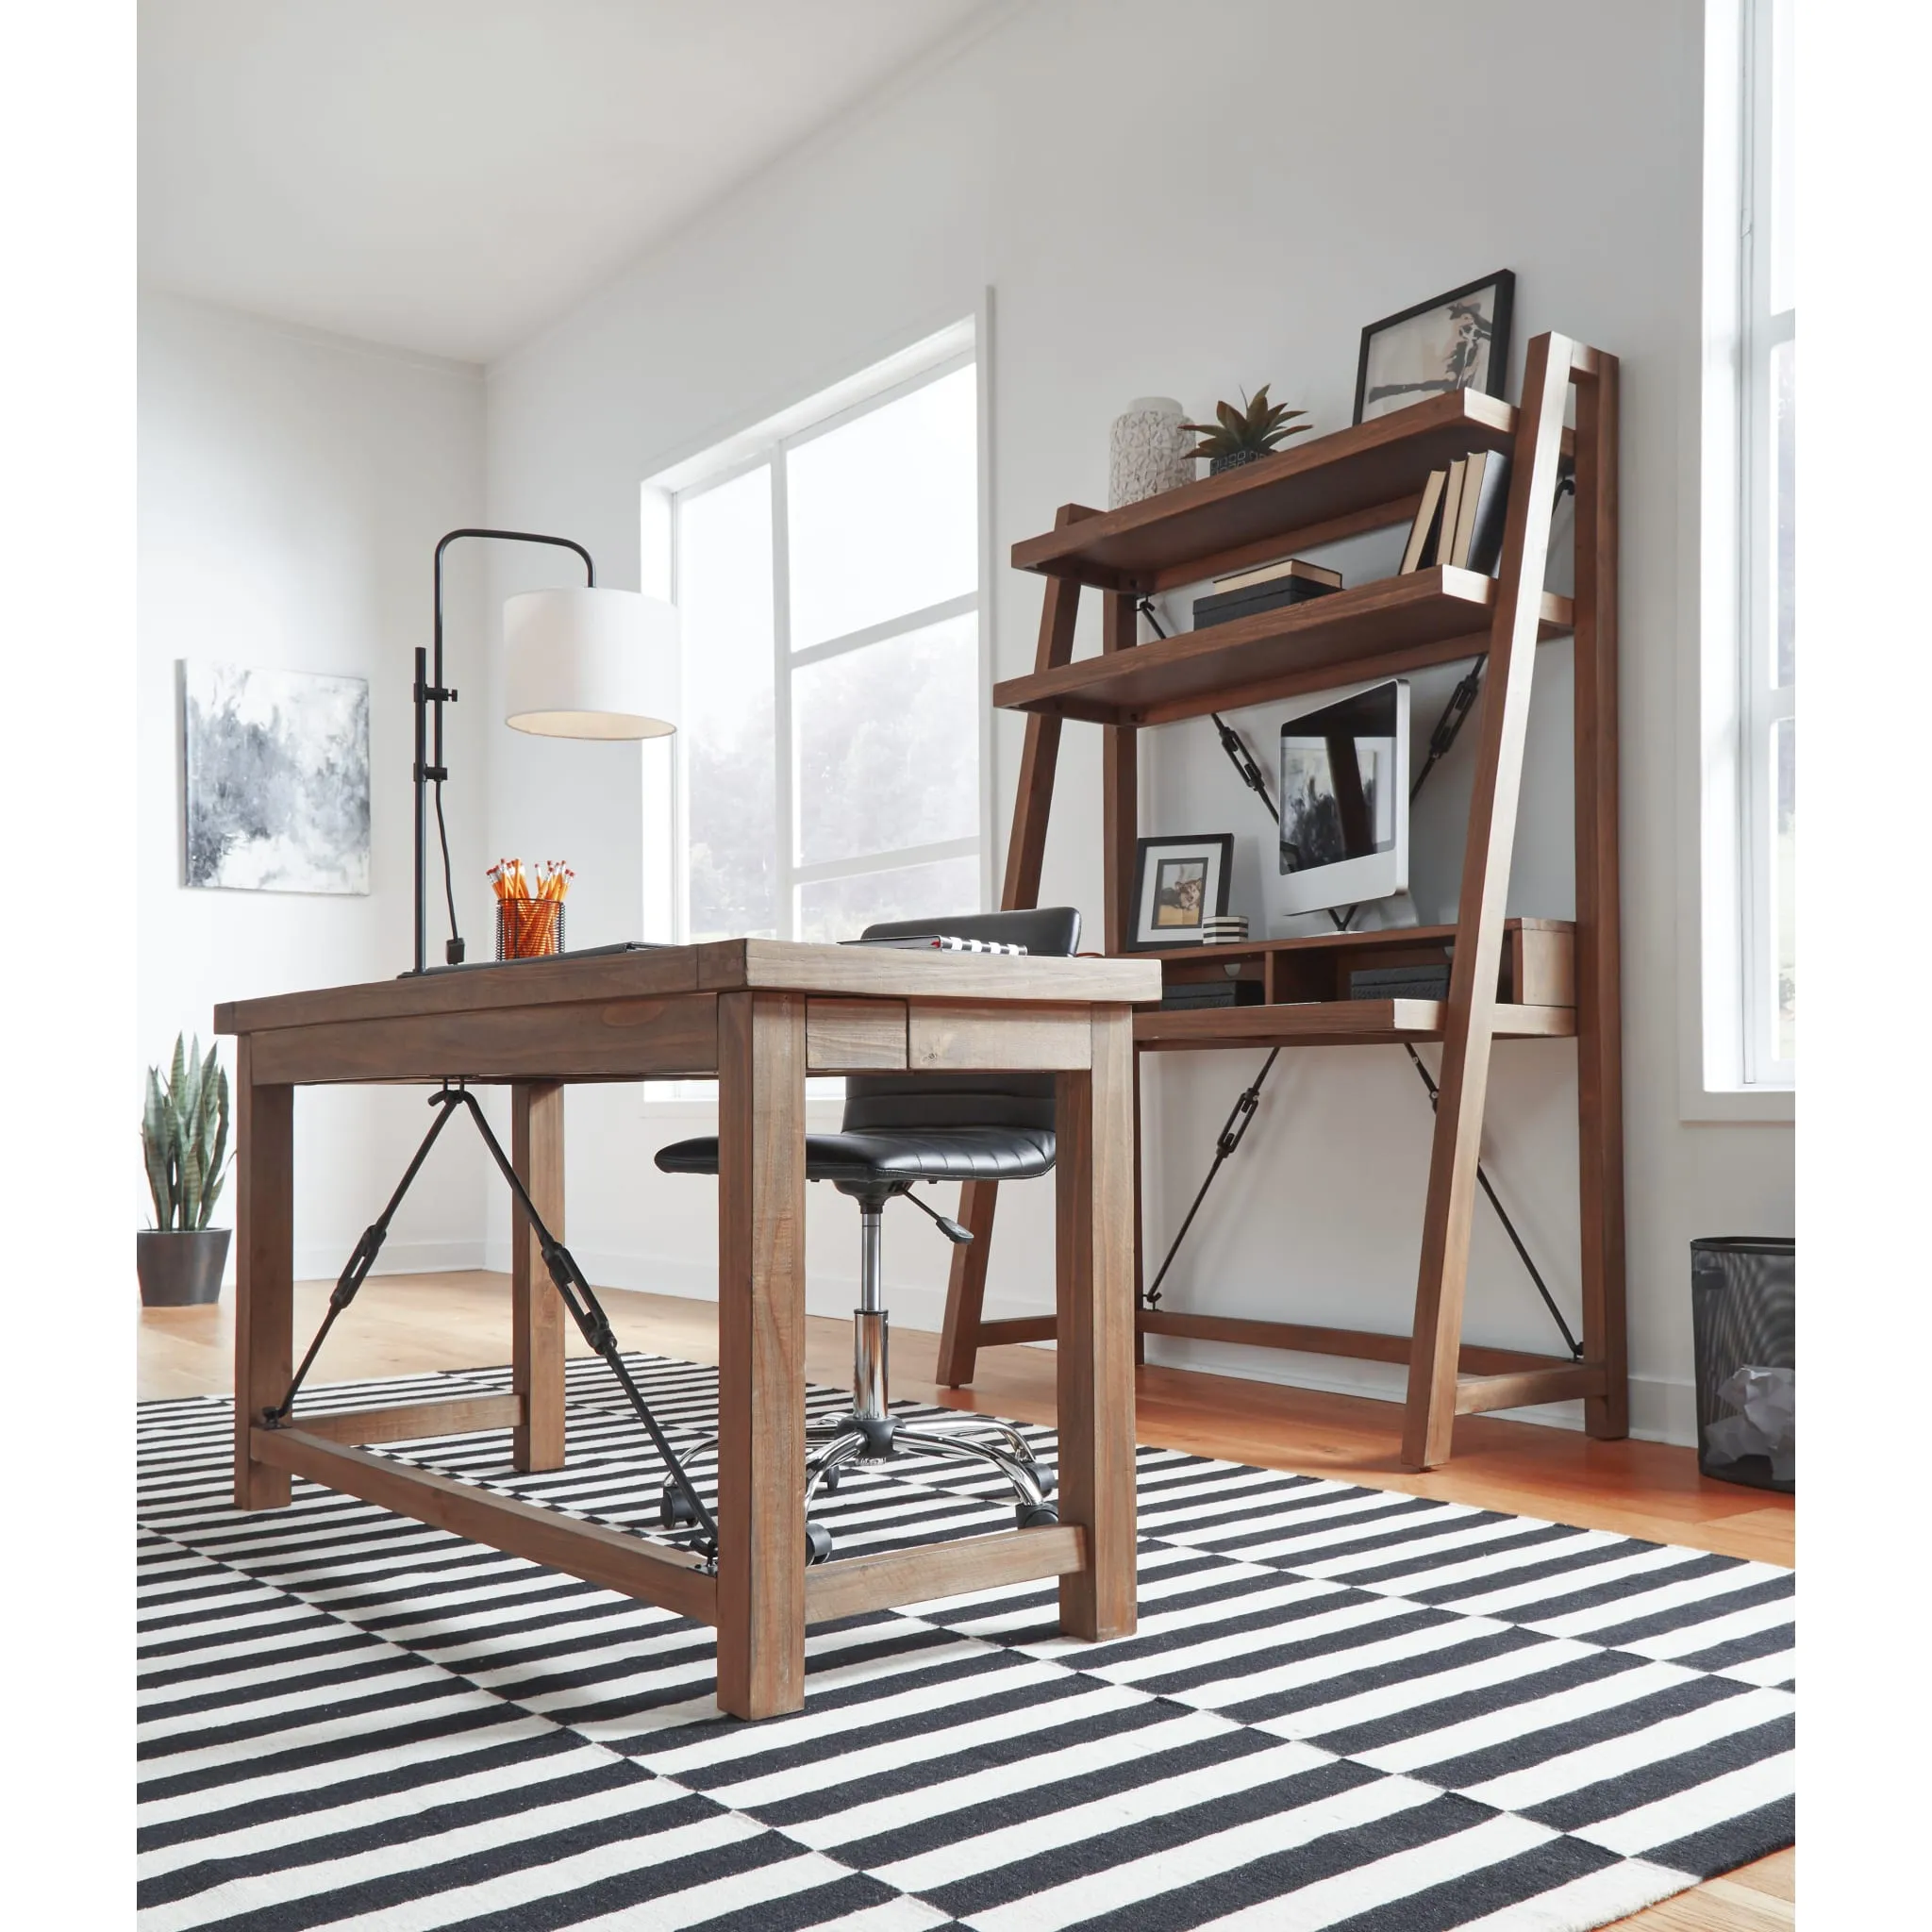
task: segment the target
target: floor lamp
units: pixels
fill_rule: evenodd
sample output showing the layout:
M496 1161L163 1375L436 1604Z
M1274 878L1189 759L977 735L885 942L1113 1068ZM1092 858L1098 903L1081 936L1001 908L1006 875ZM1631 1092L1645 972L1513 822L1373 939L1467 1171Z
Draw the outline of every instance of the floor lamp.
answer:
M505 606L507 724L541 736L634 741L671 734L677 684L677 613L670 604L634 592L596 588L591 553L573 540L508 530L463 528L447 533L435 547L433 664L423 647L415 650L415 975L425 973L425 796L432 786L452 931L443 970L463 965L463 942L458 935L441 791L444 780L442 708L458 697L443 681L442 558L449 544L466 537L546 544L573 551L586 566L586 587L513 595ZM328 1302L320 1326L279 1405L261 1409L262 1425L273 1430L293 1423L298 1393L337 1318L350 1306L376 1261L394 1216L444 1126L459 1109L469 1114L520 1210L558 1296L589 1345L606 1362L669 1473L663 1523L714 1564L719 1541L715 1519L636 1385L608 1320L573 1255L545 1224L526 1185L462 1077L446 1077L430 1100L433 1123L379 1217L360 1236Z
M434 552L433 651L415 650L413 775L415 809L414 975L425 973L427 807L433 798L451 934L444 950L447 967L465 964L465 943L458 935L442 800L444 779L443 708L459 694L444 683L442 575L444 552L459 539L486 539L548 545L572 551L584 564L587 584L581 589L541 591L511 596L505 605L506 724L535 735L592 740L643 740L674 732L678 666L678 619L674 606L641 593L597 587L590 551L571 539L505 529L461 528L443 535Z

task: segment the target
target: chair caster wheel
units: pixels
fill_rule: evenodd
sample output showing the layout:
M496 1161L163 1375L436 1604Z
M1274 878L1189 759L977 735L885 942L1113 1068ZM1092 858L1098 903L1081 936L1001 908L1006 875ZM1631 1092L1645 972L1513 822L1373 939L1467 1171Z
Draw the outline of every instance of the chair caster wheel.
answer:
M1055 1526L1059 1521L1057 1507L1051 1502L1042 1502L1037 1505L1023 1503L1018 1506L1016 1511L1017 1527L1024 1529Z
M1055 1493L1057 1487L1056 1479L1052 1472L1035 1465L1032 1472L1043 1497L1050 1497Z
M668 1486L661 1493L659 1507L659 1525L667 1531L696 1526L698 1518L690 1501L683 1491Z
M840 1484L840 1472L834 1471L824 1479L820 1486L820 1493L828 1495L837 1493Z
M829 1560L833 1553L834 1540L831 1532L823 1524L808 1519L805 1525L808 1565L818 1565Z

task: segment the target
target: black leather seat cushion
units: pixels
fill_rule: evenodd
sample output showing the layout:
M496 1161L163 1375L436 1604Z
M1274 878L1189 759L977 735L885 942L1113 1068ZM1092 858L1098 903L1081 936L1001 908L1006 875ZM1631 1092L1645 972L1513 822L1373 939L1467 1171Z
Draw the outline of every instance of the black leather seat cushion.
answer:
M1050 1073L858 1075L848 1080L841 1132L806 1136L807 1178L840 1183L909 1184L922 1180L1023 1179L1047 1174L1055 1163L1055 1076ZM1034 955L1070 957L1077 948L1081 921L1074 908L1048 908L880 923L866 928L866 939L938 932L1024 945ZM716 1174L719 1141L704 1136L669 1145L656 1155L657 1167L668 1173Z
M1057 1139L1051 1128L958 1125L922 1128L897 1127L887 1133L844 1132L806 1136L806 1171L809 1181L853 1182L1033 1178L1052 1171ZM656 1154L656 1165L667 1173L716 1174L718 1168L718 1138L701 1137L674 1143Z

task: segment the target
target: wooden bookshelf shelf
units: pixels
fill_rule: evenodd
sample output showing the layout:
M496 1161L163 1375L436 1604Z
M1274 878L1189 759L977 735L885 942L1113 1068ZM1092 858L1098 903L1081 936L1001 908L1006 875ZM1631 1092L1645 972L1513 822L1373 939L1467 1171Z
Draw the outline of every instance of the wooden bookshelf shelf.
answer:
M1106 513L1081 510L1061 528L1013 545L1013 566L1105 590L1147 594L1411 518L1429 472L1476 449L1511 450L1517 438L1517 410L1497 399L1464 390L1296 445L1259 461Z
M1195 942L1169 948L1138 949L1117 957L1157 960L1166 964L1197 964L1253 959L1271 955L1356 954L1365 950L1402 949L1434 946L1446 951L1457 938L1459 929L1454 923L1320 933L1274 940L1253 939L1235 943L1209 946ZM1521 933L1557 935L1566 948L1574 941L1573 921L1511 917L1505 922L1506 945L1521 944Z
M1160 961L1166 989L1232 980L1260 987L1263 1003L1350 1002L1350 973L1365 968L1442 964L1452 960L1459 931L1452 924L1320 935L1212 947L1198 945L1125 956ZM1574 1008L1576 1002L1575 933L1573 923L1531 918L1505 922L1495 998L1512 1006L1538 1008ZM1527 1037L1566 1033L1569 1029L1538 1021L1519 1029ZM1247 1013L1262 1009L1251 1007L1230 1009Z
M1190 1011L1141 1010L1134 1018L1135 1045L1149 1050L1223 1049L1236 1046L1363 1045L1441 1040L1444 1032L1447 1001L1395 999L1257 1005ZM1575 1035L1574 1008L1497 1005L1492 1031L1498 1038L1567 1038Z
M1378 580L1273 611L1072 662L999 683L992 693L995 707L1116 725L1160 724L1471 657L1487 648L1498 586L1491 578L1456 568L1436 568ZM1540 639L1544 641L1572 628L1571 600L1544 592L1540 614Z

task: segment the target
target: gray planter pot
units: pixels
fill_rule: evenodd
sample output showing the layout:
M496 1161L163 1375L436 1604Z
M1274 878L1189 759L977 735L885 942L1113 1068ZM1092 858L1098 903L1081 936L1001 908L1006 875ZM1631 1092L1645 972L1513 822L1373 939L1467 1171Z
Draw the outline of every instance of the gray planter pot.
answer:
M205 1305L218 1302L231 1233L226 1227L197 1230L142 1230L137 1232L137 1265L142 1305L159 1307Z

